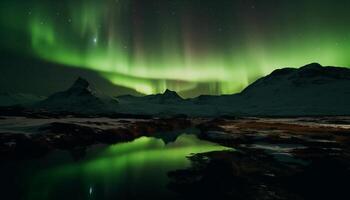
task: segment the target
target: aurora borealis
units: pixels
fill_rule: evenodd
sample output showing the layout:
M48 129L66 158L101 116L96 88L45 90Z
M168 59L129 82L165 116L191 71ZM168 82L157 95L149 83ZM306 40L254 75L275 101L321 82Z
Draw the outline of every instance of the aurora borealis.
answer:
M330 1L298 0L294 1L280 0L149 0L90 0L58 1L30 0L26 2L6 0L0 3L1 19L2 37L7 36L8 40L0 42L3 48L40 59L68 67L90 70L117 86L129 88L143 94L159 93L168 88L190 96L197 94L228 94L238 92L256 79L269 73L275 69L287 66L297 67L313 62L318 62L324 65L350 66L350 38L349 13L350 3L344 0Z

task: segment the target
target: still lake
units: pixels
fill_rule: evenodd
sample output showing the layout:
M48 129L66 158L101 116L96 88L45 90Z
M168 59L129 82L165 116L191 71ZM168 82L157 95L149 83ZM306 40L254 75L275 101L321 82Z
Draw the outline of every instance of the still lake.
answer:
M198 139L196 134L192 134L180 133L182 134L159 135L159 137L142 137L130 142L114 144L115 145L98 145L88 148L85 155L78 159L73 157L72 154L66 151L55 151L42 158L38 159L5 162L0 164L1 186L2 199L48 200L93 199L146 199L150 198L163 199L176 199L178 196L167 188L169 180L167 174L170 171L187 168L191 164L188 158L192 154L223 150L227 150L227 148L214 143Z

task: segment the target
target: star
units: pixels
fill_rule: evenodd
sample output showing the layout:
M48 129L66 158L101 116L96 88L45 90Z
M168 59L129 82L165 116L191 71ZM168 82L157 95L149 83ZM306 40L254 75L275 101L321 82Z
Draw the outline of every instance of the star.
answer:
M89 195L91 196L93 192L93 190L92 186L90 186L89 191Z

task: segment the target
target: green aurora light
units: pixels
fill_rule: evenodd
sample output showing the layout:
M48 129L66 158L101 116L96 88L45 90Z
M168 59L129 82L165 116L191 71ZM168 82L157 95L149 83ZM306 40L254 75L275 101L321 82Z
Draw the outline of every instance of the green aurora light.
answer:
M47 3L33 3L25 27L29 37L33 55L45 60L66 65L95 71L103 77L116 85L127 87L144 94L161 93L167 88L180 92L197 90L204 85L207 89L201 93L214 94L229 94L239 91L253 81L277 68L288 66L301 66L315 61L325 65L349 66L350 62L349 51L349 21L350 15L346 14L350 4L344 0L334 4L330 1L323 1L315 5L314 1L261 1L244 1L240 0L230 1L183 1L179 0L169 1L103 0L105 1L80 0L78 1L63 1L58 8Z

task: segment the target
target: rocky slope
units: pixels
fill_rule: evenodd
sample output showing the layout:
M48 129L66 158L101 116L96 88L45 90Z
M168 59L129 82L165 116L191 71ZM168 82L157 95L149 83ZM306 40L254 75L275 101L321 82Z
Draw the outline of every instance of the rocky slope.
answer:
M109 111L115 109L118 104L117 100L102 93L93 88L87 81L79 77L72 86L68 90L61 92L56 93L50 96L46 99L40 102L35 106L38 108L53 111L65 111L69 112L90 113L100 113Z
M334 67L323 67L319 64L313 63L297 69L293 68L286 68L275 70L270 74L257 80L238 94L214 97L215 96L202 96L192 100L197 104L201 105L205 104L210 105L216 105L220 107L228 109L232 114L241 115L293 116L308 115L350 115L350 70L346 68Z

